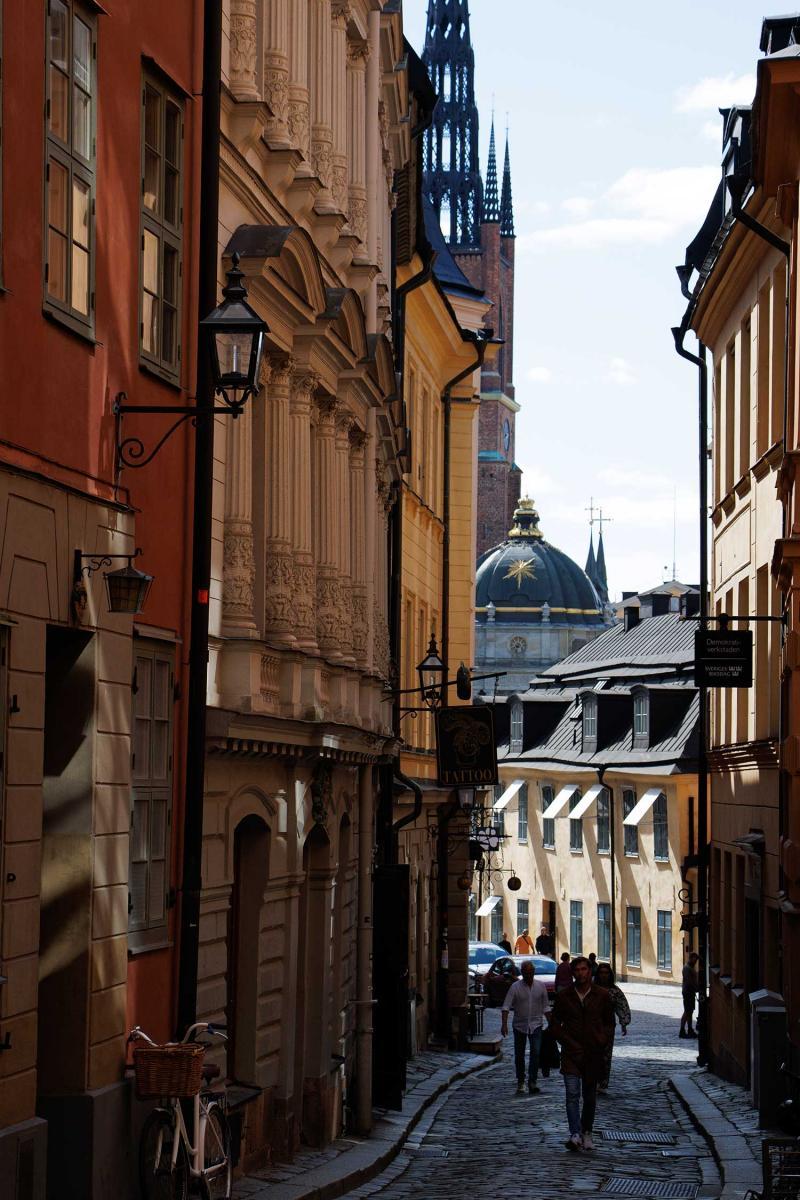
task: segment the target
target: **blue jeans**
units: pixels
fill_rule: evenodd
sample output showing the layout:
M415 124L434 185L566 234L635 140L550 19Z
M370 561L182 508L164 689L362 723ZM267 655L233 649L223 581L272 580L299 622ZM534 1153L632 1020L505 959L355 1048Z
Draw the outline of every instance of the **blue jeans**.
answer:
M597 1082L590 1083L584 1080L578 1075L565 1074L564 1078L566 1094L566 1108L570 1134L591 1133L595 1116L597 1092ZM581 1092L583 1097L583 1109L581 1113Z
M528 1084L533 1087L536 1083L538 1074L542 1034L541 1027L528 1034L513 1029L516 1077L519 1084L525 1084L525 1067L526 1043L529 1043Z

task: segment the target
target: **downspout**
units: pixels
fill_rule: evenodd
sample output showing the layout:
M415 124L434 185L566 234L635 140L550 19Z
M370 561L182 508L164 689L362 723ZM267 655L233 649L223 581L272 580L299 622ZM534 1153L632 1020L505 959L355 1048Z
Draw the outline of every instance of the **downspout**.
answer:
M362 765L359 770L358 829L357 957L356 1062L357 1096L356 1119L358 1133L365 1137L372 1130L372 1115L373 994L372 989L372 954L373 932L372 901L373 817L373 768L369 765Z
M606 787L604 783L604 777L607 767L603 766L597 769L598 783L605 788L608 796L609 808L610 842L610 884L611 926L611 966L616 978L617 951L616 918L616 847L614 789Z
M392 861L396 861L397 855L398 835L401 829L416 822L422 813L423 807L423 794L422 789L418 783L404 774L398 766L394 766L394 779L399 781L405 788L412 791L414 795L414 805L412 811L396 821L392 827L393 857Z
M703 685L699 690L698 749L698 912L700 918L698 932L698 949L700 956L698 1007L698 1065L706 1065L709 1060L710 1038L710 1007L708 1001L710 909L709 898L710 846L709 838L707 738L708 722L708 689ZM705 629L708 618L708 377L705 345L699 340L699 354L695 355L685 349L683 343L693 308L691 301L681 325L672 329L677 354L698 368L698 433L700 552L700 628Z

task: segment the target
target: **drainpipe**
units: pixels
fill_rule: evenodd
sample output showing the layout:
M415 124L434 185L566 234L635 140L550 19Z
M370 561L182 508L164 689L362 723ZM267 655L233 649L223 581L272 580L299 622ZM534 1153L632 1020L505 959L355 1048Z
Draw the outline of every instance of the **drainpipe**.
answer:
M363 764L359 770L358 837L357 997L356 1022L357 1049L356 1054L357 1104L356 1114L357 1132L365 1136L370 1133L372 1125L372 1054L373 1032L372 957L373 924L372 913L373 801L373 767Z
M604 777L607 767L603 766L598 768L597 772L599 784L605 788L608 796L609 806L610 841L610 875L611 937L611 966L615 976L617 968L616 899L616 847L614 789L607 787L604 783Z
M392 826L392 833L394 845L395 858L396 860L397 838L400 830L406 826L415 822L422 813L423 805L423 795L422 790L418 783L405 775L404 775L396 765L394 769L394 778L414 793L414 806L412 812L401 818Z
M708 1001L710 909L709 894L710 858L708 795L707 733L708 729L708 688L699 687L698 754L698 887L697 905L699 918L698 947L702 968L699 973L698 1018L698 1065L708 1064L710 1045L710 1007ZM692 309L691 303L681 325L672 329L676 352L698 368L698 437L700 552L700 629L706 628L708 612L708 376L705 345L699 341L699 355L692 354L683 345Z
M177 1010L177 1032L180 1037L196 1018L204 799L209 607L211 554L214 420L211 414L215 402L208 353L199 338L197 352L197 404L200 414L196 420L194 478L191 619L187 713L186 775L180 901L180 935ZM204 12L198 304L200 320L217 305L220 106L220 71L222 40L222 0L205 0Z

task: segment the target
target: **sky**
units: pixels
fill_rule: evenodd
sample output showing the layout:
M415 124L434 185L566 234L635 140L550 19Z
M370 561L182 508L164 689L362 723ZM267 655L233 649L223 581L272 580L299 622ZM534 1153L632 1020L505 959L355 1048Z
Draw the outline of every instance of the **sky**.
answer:
M752 102L762 17L785 11L742 0L672 0L668 5L639 0L469 0L484 176L493 106L500 164L508 115L516 235L515 362L517 461L523 471L523 492L536 500L544 536L583 565L589 547L589 503L602 508L610 594L649 588L672 576L674 534L677 578L698 581L696 369L676 356L671 331L685 310L675 270L710 206L721 170L721 105ZM428 0L403 0L406 38L422 52Z

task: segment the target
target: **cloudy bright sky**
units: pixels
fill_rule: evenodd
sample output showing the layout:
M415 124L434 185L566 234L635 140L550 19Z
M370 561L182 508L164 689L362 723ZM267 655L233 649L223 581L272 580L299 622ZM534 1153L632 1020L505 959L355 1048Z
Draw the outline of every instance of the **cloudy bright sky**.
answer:
M583 563L588 547L587 508L592 497L612 520L604 532L611 592L649 587L672 575L674 508L677 513L677 575L686 582L698 580L696 401L696 371L676 356L670 331L685 308L674 269L709 208L719 174L721 127L718 106L752 100L762 16L778 11L747 0L672 0L668 6L629 0L470 0L471 32L476 54L476 94L481 117L481 165L485 171L493 98L500 156L508 112L517 239L515 365L516 396L523 409L517 417L517 459L523 470L523 490L536 498L546 538ZM406 37L422 51L428 0L404 0Z

